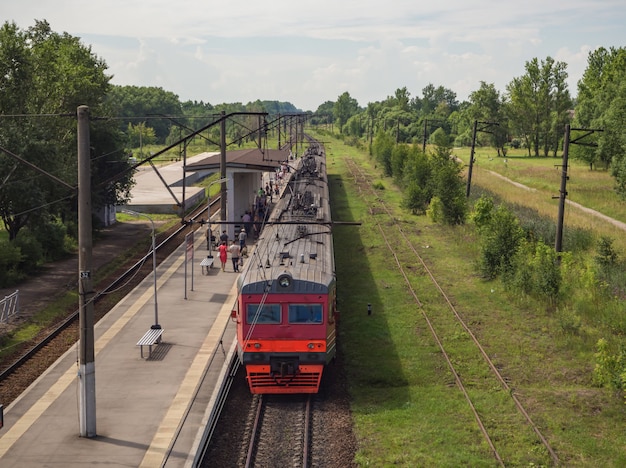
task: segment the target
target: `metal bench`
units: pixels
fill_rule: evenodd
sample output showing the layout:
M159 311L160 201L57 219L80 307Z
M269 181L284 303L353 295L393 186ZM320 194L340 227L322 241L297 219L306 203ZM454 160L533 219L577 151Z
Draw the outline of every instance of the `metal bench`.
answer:
M141 352L141 357L144 358L143 351L143 347L148 345L149 351L148 358L150 357L152 350L153 345L161 343L162 334L164 330L161 328L152 328L147 331L137 343L137 346L140 346Z
M214 257L210 256L207 256L206 258L201 261L200 265L202 268L202 274L204 275L208 275L210 267L211 269L214 261Z

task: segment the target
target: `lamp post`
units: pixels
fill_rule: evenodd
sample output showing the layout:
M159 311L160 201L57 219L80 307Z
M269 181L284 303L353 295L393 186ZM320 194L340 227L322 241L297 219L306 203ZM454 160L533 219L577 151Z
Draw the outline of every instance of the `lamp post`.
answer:
M210 182L207 188L208 195L207 206L208 230L209 257L213 256L212 255L212 237L211 227L210 198L210 187L214 184L227 182L230 179L226 178L220 178L220 179Z
M161 327L158 320L158 312L157 289L157 272L155 232L155 227L154 222L152 218L146 214L126 209L122 209L121 212L134 216L142 216L150 220L152 227L152 232L151 236L152 246L153 271L154 297L154 311L155 317L154 324L150 327L153 329L160 329Z

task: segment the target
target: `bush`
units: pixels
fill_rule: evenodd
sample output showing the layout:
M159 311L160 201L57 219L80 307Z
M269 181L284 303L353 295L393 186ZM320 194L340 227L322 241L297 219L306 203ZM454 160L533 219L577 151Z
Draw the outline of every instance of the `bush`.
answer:
M42 245L31 231L26 228L20 231L14 242L15 246L20 249L21 255L19 267L22 272L26 274L29 274L36 271L39 266L43 263L44 258Z
M44 259L47 261L54 261L64 258L67 253L65 246L66 244L65 238L68 232L67 228L62 222L56 219L37 227L35 233L37 239L42 246Z
M601 387L605 386L609 386L614 389L619 390L624 389L625 376L626 372L626 350L622 348L615 354L610 354L608 341L602 338L597 341L596 347L597 351L594 355L596 359L596 363L593 373L593 383L597 386Z
M20 248L9 241L2 239L0 242L0 287L7 287L15 284L23 278L23 274L20 273L19 266L22 257Z
M616 264L618 260L618 255L617 251L613 248L613 239L607 236L602 236L598 243L597 254L595 258L596 263L602 267L606 267L611 266Z
M441 201L438 197L432 197L428 208L426 212L427 216L434 222L439 223L443 221L443 205Z
M424 214L427 210L430 199L430 192L428 189L421 187L415 181L405 188L402 204L403 208L408 209L414 214Z
M479 200L478 199L474 205L473 210L471 218L480 233L489 226L494 215L495 206L492 198L482 195Z
M523 238L523 232L516 217L503 205L500 205L494 212L489 224L485 228L481 240L481 252L480 269L483 276L492 279L503 273L509 273L512 267L514 257Z

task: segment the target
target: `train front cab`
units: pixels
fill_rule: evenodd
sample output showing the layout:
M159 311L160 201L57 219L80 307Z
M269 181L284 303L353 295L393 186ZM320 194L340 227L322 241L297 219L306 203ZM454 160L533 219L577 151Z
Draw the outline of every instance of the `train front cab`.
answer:
M238 303L239 307L233 314L237 319L239 351L239 356L246 369L248 383L251 393L285 394L290 393L318 393L324 367L333 359L336 353L336 307L335 290L333 286L329 294L313 294L309 295L295 294L241 295Z

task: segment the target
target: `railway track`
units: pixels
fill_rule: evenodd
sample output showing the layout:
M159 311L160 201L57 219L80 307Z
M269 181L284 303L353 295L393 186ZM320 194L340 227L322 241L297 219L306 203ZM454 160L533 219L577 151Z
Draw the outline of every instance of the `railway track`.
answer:
M78 328L78 319L79 311L75 310L51 330L32 344L14 361L4 365L0 375L0 393L3 405L7 405L16 398L38 377L68 349L75 344L79 335ZM121 274L113 273L113 277L102 280L103 287L97 287L97 291L93 298L95 319L99 320L116 304L121 297L137 285L148 275L152 273L152 266L150 260L152 256L151 250L145 256L131 261L122 268L126 269ZM174 227L162 235L156 246L157 260L159 264L166 258L183 242L185 233L189 230L188 223ZM191 224L200 220L206 213L206 205L191 213L189 219ZM210 203L212 214L219 206L219 196Z
M249 468L264 466L286 466L308 468L310 459L312 407L312 395L306 395L256 395L253 399L252 413L253 421L248 435L249 439L248 444L243 444L247 449L240 465Z
M501 467L506 465L491 434L490 428L497 429L497 423L493 423L500 420L505 424L505 415L486 414L478 411L457 368L459 360L457 355L453 360L444 345L437 328L425 310L411 279L404 266L408 262L407 253L413 254L408 256L418 261L448 309L452 312L452 319L463 328L472 341L481 358L488 367L492 378L509 396L519 414L533 432L536 438L545 448L552 462L555 466L559 464L558 457L546 438L532 419L513 390L499 371L476 336L458 311L453 302L440 285L432 272L407 235L396 221L392 211L388 208L373 188L370 178L364 172L352 159L345 159L346 165L358 190L366 199L376 201L371 203L370 213L375 220L378 213L386 214L391 221L386 223L384 230L379 222L374 221L387 248L391 253L398 269L404 279L409 293L419 308L423 318L445 360L458 388L462 393L484 438L497 462ZM404 245L402 262L397 254L399 244ZM485 423L488 417L491 423ZM396 241L401 238L401 244ZM391 240L392 235L396 238Z

